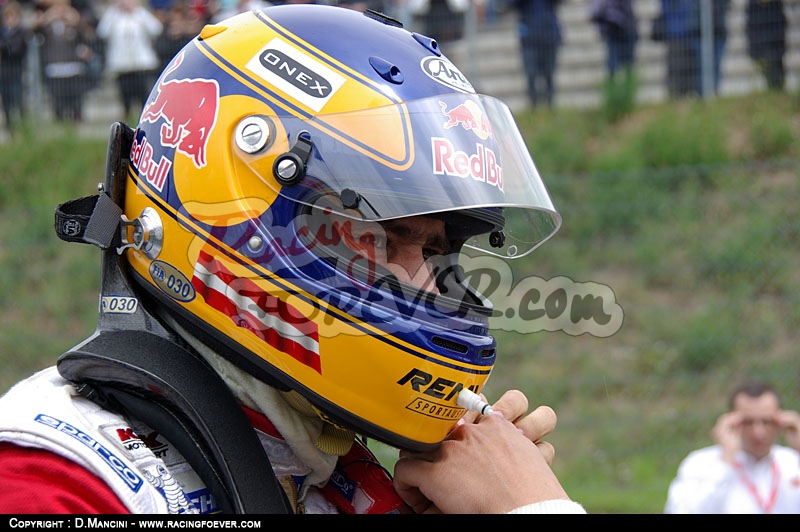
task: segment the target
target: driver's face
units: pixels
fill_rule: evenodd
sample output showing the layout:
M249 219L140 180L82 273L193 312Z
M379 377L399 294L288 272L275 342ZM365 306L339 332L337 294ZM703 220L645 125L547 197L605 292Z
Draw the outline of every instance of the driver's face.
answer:
M352 234L356 241L363 242L368 241L372 242L372 250L356 250L363 254L368 251L373 261L391 271L401 282L409 284L417 288L438 293L431 264L427 262L430 257L437 255L444 255L450 252L450 245L445 232L444 221L437 219L421 216L390 220L378 223L372 222L354 222L352 228ZM362 237L371 232L369 240Z

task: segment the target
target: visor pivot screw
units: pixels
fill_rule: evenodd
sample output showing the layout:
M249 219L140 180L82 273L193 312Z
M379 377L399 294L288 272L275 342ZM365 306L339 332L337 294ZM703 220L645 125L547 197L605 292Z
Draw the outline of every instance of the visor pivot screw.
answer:
M506 239L506 234L502 231L495 231L490 234L489 239L489 243L492 247L496 248L500 248L504 246Z
M353 209L357 208L360 202L361 198L358 193L351 189L347 188L342 190L340 194L340 199L344 208L349 209Z
M251 154L255 153L263 149L270 141L272 136L270 123L264 118L260 116L251 116L242 120L237 126L235 138L238 147L246 153Z
M282 183L287 184L293 184L297 182L302 175L302 163L293 153L287 153L276 159L274 166L274 171L276 179Z
M310 154L312 145L310 139L301 134L298 138L291 150L282 154L275 159L273 165L273 174L277 181L284 185L293 185L297 183L304 177L306 164Z

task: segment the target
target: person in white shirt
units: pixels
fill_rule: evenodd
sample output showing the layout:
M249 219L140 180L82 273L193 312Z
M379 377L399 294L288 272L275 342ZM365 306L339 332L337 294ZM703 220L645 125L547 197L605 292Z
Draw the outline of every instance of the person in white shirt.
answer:
M719 417L712 431L716 444L690 453L679 466L677 477L671 482L664 513L677 514L713 513L718 514L749 513L800 513L800 413L782 409L780 397L772 387L762 382L746 382L736 387L731 394L729 411ZM781 433L784 437L786 446L776 444Z
M133 115L146 101L156 77L160 63L154 44L163 31L163 25L149 9L140 4L139 0L115 0L103 14L97 28L97 35L106 42L106 59L107 69L116 79L123 106L123 119L128 120L135 120L139 117Z

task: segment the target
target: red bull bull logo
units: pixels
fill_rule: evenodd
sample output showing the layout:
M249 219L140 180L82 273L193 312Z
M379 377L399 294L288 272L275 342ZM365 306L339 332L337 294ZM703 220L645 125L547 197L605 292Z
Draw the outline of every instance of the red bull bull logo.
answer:
M183 52L164 73L158 84L156 97L143 110L141 121L155 124L163 120L160 130L160 140L162 145L174 148L179 152L191 158L196 168L202 168L207 164L206 155L206 148L209 136L216 123L219 97L219 87L216 80L197 78L163 80L177 69L183 61Z
M446 130L460 125L464 130L471 131L482 140L489 138L494 136L493 129L486 115L480 108L478 104L471 100L455 106L448 111L446 102L439 101L442 109L442 113L447 117L447 121L443 125Z

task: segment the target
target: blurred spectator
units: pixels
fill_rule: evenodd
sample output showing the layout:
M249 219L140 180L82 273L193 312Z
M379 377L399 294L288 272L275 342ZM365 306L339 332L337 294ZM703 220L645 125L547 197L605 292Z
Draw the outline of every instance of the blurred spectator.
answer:
M618 69L622 68L626 73L630 74L634 65L635 48L638 37L637 19L633 9L632 0L592 0L590 11L591 20L597 24L601 35L606 43L607 53L607 70L609 78L613 78Z
M91 47L87 45L81 32L82 17L78 10L72 7L68 0L44 0L37 5L34 24L34 30L42 36L41 55L41 64L45 84L49 90L56 120L79 122L83 120L83 101L86 88L88 65L93 53Z
M385 7L383 0L339 0L335 4L339 6L362 12L366 10L371 10L383 13L389 14Z
M188 3L184 0L175 0L172 5L172 9L163 17L163 30L155 42L155 47L161 66L160 70L164 70L171 59L193 38L201 31L205 21L198 15L196 11L189 8Z
M85 26L94 30L97 25L99 20L96 13L93 2L89 0L70 0L70 5L77 10L81 17L82 22Z
M785 77L783 58L786 50L786 39L787 21L782 0L749 0L746 13L746 32L748 40L748 51L751 58L756 63L766 79L769 89L783 90Z
M164 20L174 7L176 0L149 0L149 7L151 11L160 21L164 22Z
M204 23L209 22L212 14L213 6L213 0L186 0L189 6L189 9L195 12L196 15L204 21Z
M217 23L230 17L242 13L267 7L272 4L264 0L222 0L212 4L210 19L211 23Z
M691 452L679 466L677 477L670 484L665 513L695 514L760 513L800 513L800 412L782 409L780 398L773 388L763 382L745 382L736 387L729 396L728 411L719 417L712 431L715 445ZM778 445L777 441L782 434L787 446Z
M28 47L29 33L22 25L22 13L20 3L11 0L2 10L2 27L0 31L0 93L7 130L11 132L22 122L25 116L25 107L23 85L23 78Z
M413 15L411 12L411 0L384 0L384 5L385 13L395 19L402 23L405 28L413 31Z
M211 16L210 21L213 23L217 23L239 13L239 4L240 0L214 0L211 4Z
M87 61L87 72L85 80L85 89L90 90L99 86L102 82L104 67L103 42L97 37L96 28L99 20L92 2L89 0L70 0L70 4L78 11L81 17L80 28L81 39L82 43L89 47L92 53Z
M436 39L440 44L462 39L464 30L465 14L469 7L469 0L410 0L409 9L415 19L421 21L421 32L427 36Z
M139 115L133 116L133 110L140 111L148 97L160 64L155 49L154 42L162 32L163 28L162 24L148 9L139 4L138 0L115 0L102 16L97 28L97 35L107 43L106 54L107 68L116 78L122 101L124 112L123 119L137 121Z
M712 14L714 39L713 60L713 72L714 92L718 94L721 82L721 67L725 52L727 37L727 15L730 5L730 0L713 0L712 5Z
M478 21L484 24L489 25L495 24L504 13L507 8L507 0L475 0L474 4L477 12L477 17Z
M512 5L519 11L519 21L518 30L523 61L527 82L527 88L529 99L534 106L545 104L551 108L554 101L554 76L557 59L557 52L562 42L561 26L557 13L557 9L562 0L512 0Z
M663 33L662 37L667 46L667 84L668 92L671 98L677 98L702 94L700 60L701 54L700 7L698 0L661 0L661 16L663 23Z

